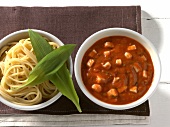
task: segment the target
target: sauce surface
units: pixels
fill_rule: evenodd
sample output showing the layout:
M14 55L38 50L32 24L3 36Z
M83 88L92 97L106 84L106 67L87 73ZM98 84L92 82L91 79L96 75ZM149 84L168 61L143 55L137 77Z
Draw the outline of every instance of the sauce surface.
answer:
M127 104L135 101L142 97L148 90L150 87L153 79L154 69L152 61L149 52L138 42L130 38L123 36L111 36L99 40L92 45L86 52L84 56L81 64L81 68L82 78L85 85L88 90L92 95L100 100L110 104L116 104L118 105Z

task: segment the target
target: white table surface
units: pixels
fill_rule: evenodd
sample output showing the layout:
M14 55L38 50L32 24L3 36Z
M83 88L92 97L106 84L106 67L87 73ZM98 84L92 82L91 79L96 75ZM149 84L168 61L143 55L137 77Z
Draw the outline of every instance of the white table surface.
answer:
M150 41L152 41L159 53L162 65L162 74L160 82L158 88L154 94L150 99L151 113L150 124L146 125L113 125L111 126L118 127L123 127L121 126L130 127L138 127L136 126L145 127L169 127L170 125L170 77L169 73L170 69L170 35L170 8L168 0L26 0L0 0L0 6L42 6L49 7L54 6L52 7L59 6L121 6L140 5L142 10L142 31L143 35L147 37Z

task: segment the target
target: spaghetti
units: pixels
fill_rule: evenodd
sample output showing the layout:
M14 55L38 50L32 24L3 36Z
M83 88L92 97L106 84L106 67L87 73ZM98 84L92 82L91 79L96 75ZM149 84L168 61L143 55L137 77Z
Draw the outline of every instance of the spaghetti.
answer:
M23 39L18 42L14 42L10 43L6 46L3 47L0 51L0 81L1 79L0 86L0 95L7 100L13 103L20 105L25 105L29 106L30 105L34 105L45 101L51 98L57 94L58 92L56 86L49 81L46 81L42 83L35 86L27 86L23 88L17 89L19 87L25 84L27 81L29 74L35 66L37 64L37 60L32 47L30 39L29 38L27 39ZM54 49L58 47L58 45L57 44L53 42L49 42L49 43Z

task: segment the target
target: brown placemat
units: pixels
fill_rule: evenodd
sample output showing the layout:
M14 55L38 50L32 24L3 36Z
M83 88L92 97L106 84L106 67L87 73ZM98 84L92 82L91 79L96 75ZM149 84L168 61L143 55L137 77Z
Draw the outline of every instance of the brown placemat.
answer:
M0 39L10 33L18 30L31 28L32 29L38 29L46 31L58 37L64 44L71 43L76 43L77 47L72 55L73 62L78 49L85 39L93 33L105 28L120 27L128 28L136 31L141 33L141 10L140 6L115 6L111 7L0 7ZM149 105L147 101L139 106L132 109L119 111L106 109L99 106L90 101L81 91L78 86L76 81L74 75L73 76L74 83L80 99L80 103L82 108L82 114L123 114L132 115L149 116L150 114ZM13 109L1 103L0 104L0 114L23 114L27 113L36 114L53 114L57 115L64 114L78 114L78 113L73 103L63 96L60 99L50 106L46 108L40 110L29 112L21 111Z

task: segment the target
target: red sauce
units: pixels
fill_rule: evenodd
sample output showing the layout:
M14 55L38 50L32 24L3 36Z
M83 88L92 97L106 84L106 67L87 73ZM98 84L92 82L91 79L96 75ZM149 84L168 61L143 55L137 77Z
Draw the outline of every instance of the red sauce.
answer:
M130 38L122 36L111 36L99 40L88 49L85 54L82 61L81 68L82 76L84 84L91 94L100 100L107 103L121 105L130 103L135 101L142 97L148 90L150 87L152 82L154 71L153 64L149 52L138 42Z

